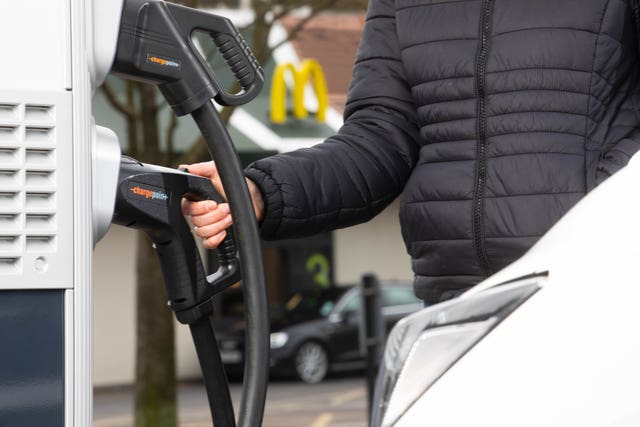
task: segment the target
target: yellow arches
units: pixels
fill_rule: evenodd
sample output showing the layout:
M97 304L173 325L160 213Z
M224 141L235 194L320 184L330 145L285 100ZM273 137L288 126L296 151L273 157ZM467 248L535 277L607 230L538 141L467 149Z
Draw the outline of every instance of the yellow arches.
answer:
M308 116L308 112L304 105L304 92L307 82L311 81L313 89L316 95L318 102L318 110L316 114L316 119L321 122L326 121L326 111L328 107L328 91L326 81L320 64L316 60L310 59L306 59L297 69L292 63L285 63L277 66L272 81L270 100L270 113L271 121L275 123L285 123L287 116L287 89L285 75L288 70L292 77L294 86L292 91L293 101L293 114L296 119L303 119Z

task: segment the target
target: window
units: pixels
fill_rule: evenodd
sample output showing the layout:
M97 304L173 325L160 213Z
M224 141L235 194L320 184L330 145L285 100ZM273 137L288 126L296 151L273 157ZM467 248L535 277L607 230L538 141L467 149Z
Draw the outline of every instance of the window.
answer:
M336 311L344 313L351 312L359 312L361 309L361 297L360 293L358 289L353 289L345 295L345 297L337 304Z
M414 295L413 290L409 288L389 288L383 289L382 298L382 307L388 307L401 305L418 304L422 302Z

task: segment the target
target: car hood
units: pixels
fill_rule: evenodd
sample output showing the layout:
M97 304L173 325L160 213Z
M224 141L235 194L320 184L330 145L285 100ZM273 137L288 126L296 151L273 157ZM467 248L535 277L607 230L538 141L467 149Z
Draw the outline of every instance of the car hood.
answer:
M640 255L638 219L640 215L640 200L636 190L640 177L640 158L637 154L628 166L606 181L575 206L521 259L460 297L468 298L489 288L535 273L542 273L535 280L542 288L520 306L462 357L419 398L395 426L416 426L428 418L433 425L454 427L467 425L518 426L556 425L623 426L638 425L639 416L637 400L640 377L637 361L640 357L640 346L635 336L640 317L637 302L640 298L637 266Z

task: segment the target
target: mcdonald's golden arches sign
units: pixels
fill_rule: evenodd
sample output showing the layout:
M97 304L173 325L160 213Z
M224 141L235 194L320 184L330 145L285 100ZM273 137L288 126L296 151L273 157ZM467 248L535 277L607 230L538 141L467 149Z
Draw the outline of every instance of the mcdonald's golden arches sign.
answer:
M305 107L304 102L304 95L306 84L310 81L318 101L318 110L316 113L317 120L323 122L326 120L326 112L328 105L328 92L325 77L320 65L316 60L308 59L303 61L299 67L295 67L292 63L286 63L277 65L272 81L270 100L270 113L271 121L275 123L282 123L286 122L287 116L287 88L285 77L287 70L291 74L293 81L293 88L292 92L293 104L292 108L293 116L297 119L303 119L307 117L309 113Z

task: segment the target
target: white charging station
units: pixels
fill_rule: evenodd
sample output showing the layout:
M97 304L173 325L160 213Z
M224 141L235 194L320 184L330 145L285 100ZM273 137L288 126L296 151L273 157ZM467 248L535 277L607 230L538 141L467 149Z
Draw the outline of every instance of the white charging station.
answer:
M105 233L111 219L120 154L117 139L111 131L94 127L90 103L93 94L108 72L115 50L122 4L121 0L23 0L0 2L1 65L0 70L0 426L90 426L92 422L92 250L96 241Z
M92 424L92 248L112 223L143 229L155 243L171 308L180 322L189 325L204 378L214 425L252 427L262 424L267 384L269 337L267 303L258 230L242 168L231 139L212 101L222 105L242 105L254 99L264 84L264 73L240 33L227 18L159 0L27 0L0 3L0 35L5 42L0 49L3 61L0 70L0 426L82 427ZM179 116L190 114L199 127L211 156L215 159L234 215L234 233L230 233L218 250L219 270L206 276L189 227L181 213L181 197L215 198L216 193L208 179L129 160L121 163L120 148L114 133L93 123L90 101L95 91L110 71L124 77L157 85L165 100ZM237 424L211 320L212 298L242 277L245 292L246 354L243 388ZM227 93L192 41L194 31L206 31L243 90L236 93ZM161 203L132 196L130 185L169 186Z

